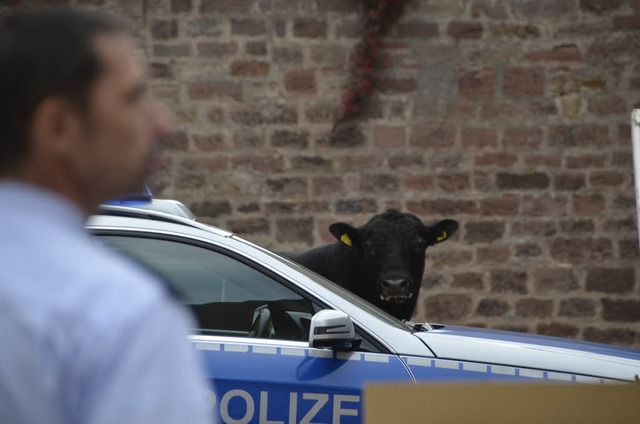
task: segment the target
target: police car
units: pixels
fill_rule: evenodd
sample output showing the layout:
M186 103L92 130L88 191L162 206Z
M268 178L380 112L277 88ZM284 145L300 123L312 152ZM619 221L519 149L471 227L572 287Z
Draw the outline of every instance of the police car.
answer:
M568 382L601 383L638 381L640 373L640 351L578 341L524 334L436 324L401 322L329 281L278 255L226 231L196 222L186 208L179 203L148 199L141 204L117 202L104 206L86 225L97 241L128 255L166 278L180 297L194 312L199 326L190 338L195 349L202 353L211 382L210 401L223 423L362 423L364 384L377 382L421 382L509 380L532 382Z

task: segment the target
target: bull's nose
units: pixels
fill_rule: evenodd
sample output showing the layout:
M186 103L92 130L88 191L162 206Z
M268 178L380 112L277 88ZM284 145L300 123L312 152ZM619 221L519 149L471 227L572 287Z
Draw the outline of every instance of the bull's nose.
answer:
M410 291L410 281L407 279L384 279L382 282L382 286L387 295L405 294Z

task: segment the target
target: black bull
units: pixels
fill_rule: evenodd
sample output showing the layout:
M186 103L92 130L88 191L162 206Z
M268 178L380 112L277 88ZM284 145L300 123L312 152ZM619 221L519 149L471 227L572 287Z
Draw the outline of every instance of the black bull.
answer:
M450 219L443 220L432 226L426 226L414 215L393 210L375 216L365 225L357 228L345 223L334 223L328 228L339 242L305 251L287 254L288 257L367 300L400 319L410 319L414 311L418 297L425 265L425 252L426 248L446 240L458 229L458 222Z

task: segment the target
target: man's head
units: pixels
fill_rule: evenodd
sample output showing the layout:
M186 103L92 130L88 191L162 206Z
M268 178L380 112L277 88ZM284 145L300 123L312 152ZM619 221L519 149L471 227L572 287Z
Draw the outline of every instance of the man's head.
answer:
M145 84L146 70L132 38L122 27L102 16L66 9L24 11L5 17L0 23L0 141L0 177L13 178L40 185L60 193L75 202L88 213L100 202L115 196L140 189L153 163L156 139L168 130L167 117L149 95Z

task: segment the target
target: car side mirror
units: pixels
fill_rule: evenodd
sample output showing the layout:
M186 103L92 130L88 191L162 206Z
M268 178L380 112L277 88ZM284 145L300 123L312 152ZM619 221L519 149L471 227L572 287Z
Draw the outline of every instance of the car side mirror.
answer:
M355 336L355 331L353 323L350 317L342 311L325 309L318 312L311 319L309 338L309 343L310 347L319 348L331 348L346 349L354 347L359 344Z

